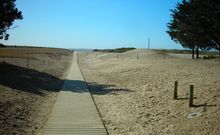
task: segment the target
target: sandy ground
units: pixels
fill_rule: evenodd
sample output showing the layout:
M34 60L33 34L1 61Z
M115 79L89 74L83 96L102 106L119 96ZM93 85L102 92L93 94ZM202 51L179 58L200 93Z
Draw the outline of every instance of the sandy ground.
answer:
M31 134L35 135L40 133L44 125L47 120L60 89L63 83L63 79L65 76L65 72L68 68L72 59L72 55L70 51L59 49L28 48L1 48L0 51L0 104L0 134L3 135L31 135Z
M220 133L220 60L193 60L186 58L177 58L166 56L166 58L152 51L142 50L135 50L121 54L103 53L79 53L79 61L81 69L92 93L101 115L108 130L111 135L159 135L172 134L183 135L187 134L198 135L216 135ZM189 85L194 85L194 103L195 107L188 107L188 97ZM179 81L178 100L173 100L174 81ZM193 117L189 117L191 113Z

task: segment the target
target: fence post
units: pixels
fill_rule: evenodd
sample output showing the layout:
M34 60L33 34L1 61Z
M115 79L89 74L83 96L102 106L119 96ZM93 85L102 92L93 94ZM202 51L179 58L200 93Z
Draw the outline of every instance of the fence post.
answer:
M43 57L43 68L45 65L45 59Z
M174 86L174 100L177 99L178 95L178 81L175 81Z
M139 59L139 55L137 53L137 61Z
M194 85L190 85L189 98L189 107L193 107L193 97Z
M27 71L29 68L29 58L27 58Z

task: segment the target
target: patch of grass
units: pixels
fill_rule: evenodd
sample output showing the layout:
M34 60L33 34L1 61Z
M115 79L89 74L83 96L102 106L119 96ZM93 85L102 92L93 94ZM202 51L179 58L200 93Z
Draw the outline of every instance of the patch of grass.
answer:
M185 50L171 49L153 49L154 51L160 54L172 53L181 54L191 54L191 50Z
M192 52L192 50L185 50L171 49L153 49L154 51L159 53L160 54L174 53L179 54L191 54ZM200 50L199 53L201 55L212 55L213 56L218 55L218 52L214 51L212 51Z
M123 48L109 49L94 49L93 52L99 52L112 53L121 53L132 50L136 49L137 48L129 47L123 47Z
M7 46L3 48L0 48L0 58L20 58L25 59L29 58L30 59L35 59L31 56L33 56L33 54L43 54L54 55L58 54L63 55L67 55L70 51L68 50L63 49L49 48L28 47L24 48L26 47L7 47ZM68 53L66 53L67 51Z
M212 59L217 58L211 54L207 55L209 56L203 56L203 59Z
M216 51L200 51L200 54L203 55L212 55L213 56L218 55L218 52Z

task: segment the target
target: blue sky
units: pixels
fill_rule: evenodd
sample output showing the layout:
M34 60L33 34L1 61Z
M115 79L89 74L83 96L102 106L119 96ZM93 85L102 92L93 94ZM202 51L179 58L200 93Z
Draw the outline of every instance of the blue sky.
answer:
M151 48L181 48L181 46L174 43L165 31L168 30L166 26L170 19L170 9L172 9L179 0L34 0L16 0L17 8L23 12L24 19L20 21L17 21L13 24L20 26L17 28L9 31L10 36L8 41L2 41L6 44L29 45L54 47L67 48L109 48L126 47L147 48L147 40L149 36L151 40Z

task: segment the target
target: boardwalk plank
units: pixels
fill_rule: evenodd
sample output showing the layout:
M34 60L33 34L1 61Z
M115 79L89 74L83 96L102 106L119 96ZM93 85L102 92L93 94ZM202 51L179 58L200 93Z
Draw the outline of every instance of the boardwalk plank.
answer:
M50 117L45 126L42 133L44 135L100 135L107 135L107 132L100 117L87 87L79 68L77 61L77 54L74 54L72 64L70 68L69 72L65 81L62 89L55 104L52 112Z

